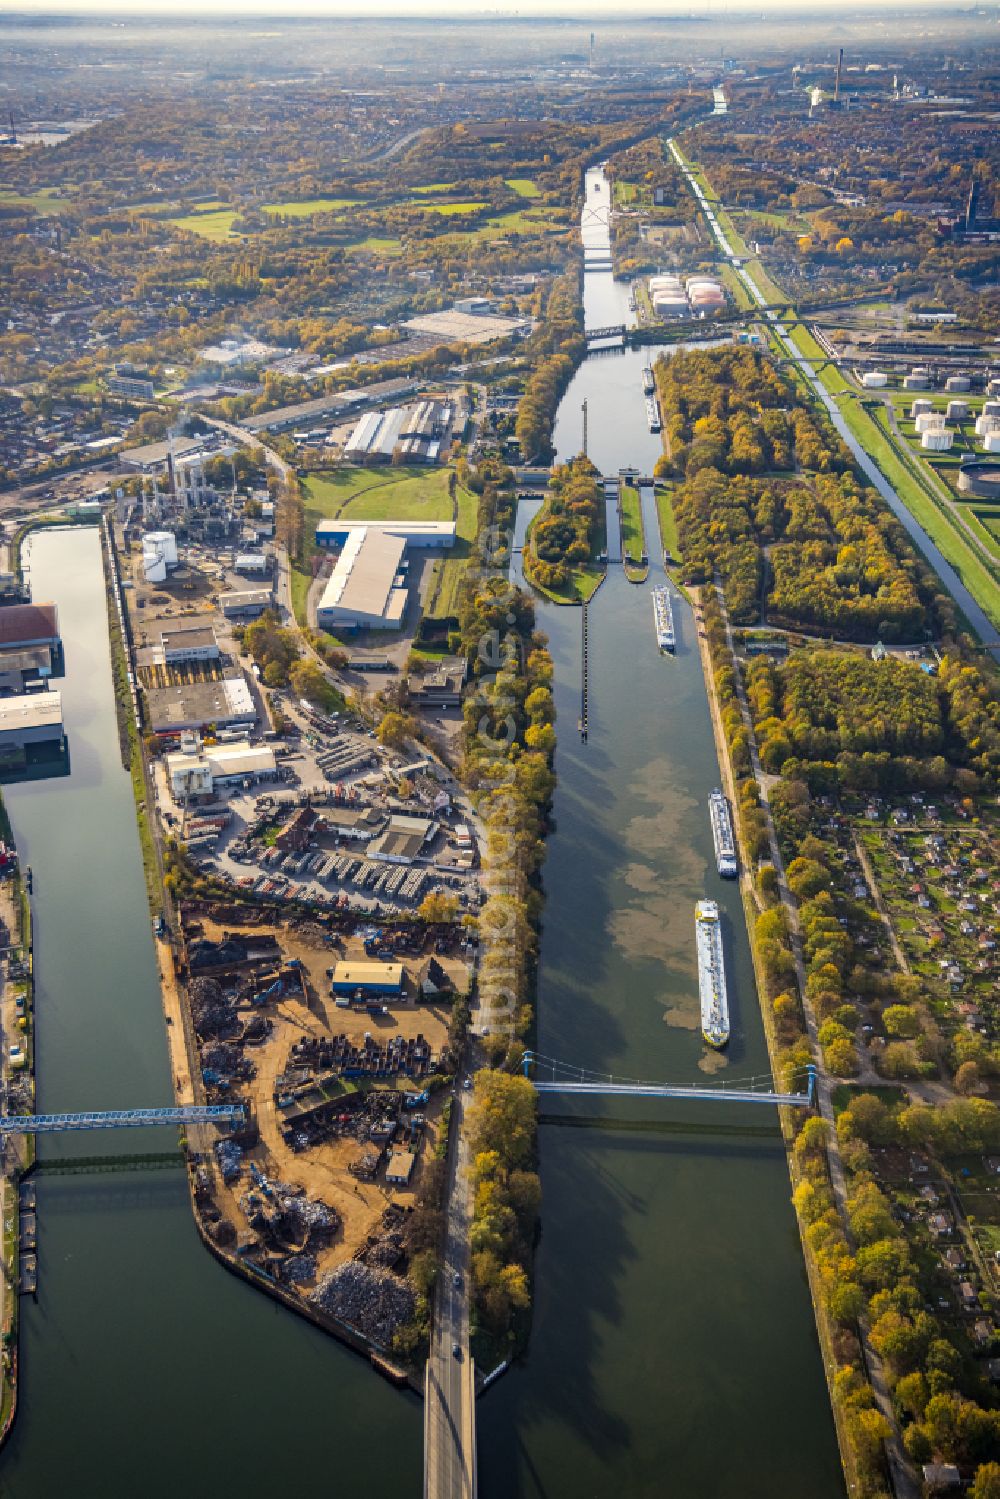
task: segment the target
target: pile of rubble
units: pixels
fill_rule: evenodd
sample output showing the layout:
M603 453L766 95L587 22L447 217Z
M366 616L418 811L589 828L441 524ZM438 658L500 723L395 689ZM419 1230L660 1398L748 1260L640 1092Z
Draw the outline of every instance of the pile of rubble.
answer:
M192 980L189 986L189 1000L192 1019L196 1030L203 1039L208 1039L234 1035L238 1030L233 1001L224 994L221 987L213 978L199 977Z
M314 1254L306 1252L291 1256L285 1261L282 1268L284 1277L290 1284L301 1284L310 1282L315 1279L317 1268L317 1260Z
M242 1167L242 1152L239 1146L232 1140L225 1139L215 1142L215 1151L223 1181L228 1184L234 1181L239 1177Z
M311 1298L321 1310L352 1327L376 1344L388 1349L397 1330L413 1318L415 1307L415 1294L408 1284L385 1270L375 1269L352 1259L325 1275Z

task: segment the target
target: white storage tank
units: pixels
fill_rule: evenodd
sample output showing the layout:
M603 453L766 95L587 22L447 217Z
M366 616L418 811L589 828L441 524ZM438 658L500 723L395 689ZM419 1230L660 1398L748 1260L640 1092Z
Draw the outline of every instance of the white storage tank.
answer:
M653 311L658 315L664 317L684 318L688 316L690 310L686 297L681 293L663 291L655 294L652 298Z
M922 397L914 400L911 405L910 412L910 417L914 420L922 414L933 410L933 403L931 399L926 397Z
M911 369L911 376L918 378L922 378L929 381L931 373L929 367L921 366L916 366Z
M944 426L944 417L942 413L927 410L917 415L914 423L917 433L923 434L935 430L941 430Z
M987 390L989 395L1000 395L1000 378L995 377L988 380Z
M903 388L908 391L917 390L924 390L929 388L929 380L924 376L920 376L911 374L904 377L903 382Z
M161 553L167 566L175 566L178 561L178 554L175 534L168 531L147 532L143 538L143 545L145 550L147 543Z
M936 428L923 431L921 442L922 449L936 451L947 451L952 447L954 436L952 431L942 428Z
M143 547L143 561L145 578L148 583L157 584L165 582L167 574L166 564L161 552L154 548Z
M869 389L876 388L885 388L888 384L888 374L881 371L868 371L862 377L862 386Z
M989 415L984 412L978 416L975 422L975 431L977 435L982 436L994 431L1000 430L1000 420L995 416Z
M984 402L982 409L982 415L989 417L995 417L1000 418L1000 400L989 399Z
M945 391L968 391L971 387L971 381L970 377L963 375L953 375L948 377L945 383Z
M1000 430L987 433L983 436L982 443L983 451L989 453L1000 453Z
M947 403L946 411L946 415L949 420L963 420L967 418L969 414L969 403L962 400L952 400Z

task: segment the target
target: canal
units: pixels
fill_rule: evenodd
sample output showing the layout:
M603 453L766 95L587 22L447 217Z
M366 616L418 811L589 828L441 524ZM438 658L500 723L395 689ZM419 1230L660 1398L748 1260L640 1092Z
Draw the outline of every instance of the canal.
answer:
M484 1499L697 1495L702 1499L838 1499L844 1490L780 1136L771 1115L744 1106L634 1103L616 1099L604 1109L547 1102L540 1140L544 1224L536 1264L535 1315L528 1358L492 1387L479 1406L480 1492ZM765 1073L768 1063L739 891L715 873L706 797L720 779L691 609L676 595L677 656L662 657L655 644L649 588L664 581L654 503L647 493L642 506L652 569L647 586L632 586L614 565L590 610L590 729L585 746L575 733L580 673L579 613L538 601L538 619L553 649L559 729L554 833L549 839L538 1001L538 1051L615 1074L682 1082ZM646 426L641 380L644 353L591 354L568 387L554 432L560 458L580 451L582 400L588 399L588 454L606 475L628 465L649 473L662 447ZM705 894L721 905L734 1034L724 1059L706 1049L699 1034L693 906ZM629 321L626 292L604 271L585 278L585 311L589 327ZM590 173L586 201L607 201L602 175Z
M330 1483L379 1495L416 1493L421 1460L420 1402L391 1389L355 1355L232 1276L213 1260L197 1238L182 1170L38 1176L39 1296L22 1301L20 1402L12 1437L0 1457L0 1490L7 1499L54 1499L58 1494L101 1495L103 1499L252 1496ZM67 661L61 689L72 763L69 777L4 789L22 860L33 869L37 990L36 1046L39 1108L53 1110L166 1104L172 1099L164 1026L129 776L121 767L112 684L100 546L96 530L36 532L27 545L34 599L57 601ZM44 1156L169 1149L163 1132L43 1139Z

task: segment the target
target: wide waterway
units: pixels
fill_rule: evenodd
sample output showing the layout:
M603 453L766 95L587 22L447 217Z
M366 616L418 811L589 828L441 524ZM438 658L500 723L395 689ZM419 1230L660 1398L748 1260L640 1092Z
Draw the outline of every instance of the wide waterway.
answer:
M484 1499L697 1495L702 1499L836 1499L844 1490L780 1136L771 1110L744 1106L634 1103L574 1108L547 1098L540 1139L544 1225L536 1265L536 1307L528 1358L486 1394L479 1407L480 1491ZM614 565L590 607L590 740L582 745L576 733L580 675L580 611L538 603L538 618L554 653L559 730L555 830L549 841L538 1003L538 1051L615 1074L682 1082L765 1073L768 1063L738 888L716 877L706 802L719 774L691 609L676 595L677 656L661 657L655 644L649 588L664 579L653 500L644 494L647 549L654 561L647 586L632 586ZM580 451L582 400L588 399L588 452L605 474L627 466L648 472L662 448L646 426L640 374L646 356L639 351L590 355L567 390L555 430L560 457ZM699 1033L693 905L706 894L722 905L733 1034L725 1060L707 1052ZM627 295L605 272L586 276L585 307L590 327L628 321ZM587 204L602 202L603 178L589 174Z
M183 1171L38 1177L39 1297L22 1300L20 1401L12 1438L0 1457L0 1492L8 1499L55 1499L70 1495L119 1499L220 1499L335 1486L380 1497L418 1492L422 1416L416 1399L394 1391L358 1357L219 1267L196 1236ZM28 545L34 598L57 601L67 659L61 689L72 763L70 777L4 789L19 848L34 874L38 1107L50 1110L155 1105L172 1101L166 1041L129 777L121 767L111 677L102 566L97 532L37 532ZM44 1139L44 1155L169 1149L163 1131Z

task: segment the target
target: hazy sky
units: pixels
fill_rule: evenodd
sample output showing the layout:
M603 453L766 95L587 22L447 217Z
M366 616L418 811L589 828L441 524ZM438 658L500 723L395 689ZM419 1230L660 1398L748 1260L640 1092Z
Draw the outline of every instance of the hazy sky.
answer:
M499 4L494 0L0 0L0 19L31 10L61 16L76 12L97 12L138 15L192 13L206 17L215 14L234 17L251 14L275 17L304 15L397 16L474 16L530 19L549 16L582 17L606 16L609 21L628 15L688 14L721 17L727 12L747 10L765 14L780 11L849 11L854 17L868 11L873 21L886 7L886 0L862 0L858 3L842 0L618 0L613 4L599 0L522 0L517 4ZM940 0L908 0L908 6L936 3Z

